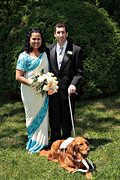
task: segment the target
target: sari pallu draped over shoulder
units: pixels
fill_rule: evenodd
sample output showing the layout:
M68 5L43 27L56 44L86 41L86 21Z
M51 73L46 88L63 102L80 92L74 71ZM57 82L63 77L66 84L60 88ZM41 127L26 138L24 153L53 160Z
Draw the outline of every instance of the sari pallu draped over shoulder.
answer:
M25 110L26 122L27 131L28 135L28 141L26 147L27 150L31 153L37 153L47 145L48 145L48 96L43 96L39 93L37 92L29 86L22 84L21 85L21 95ZM43 68L45 73L49 72L48 71L48 61L46 53L42 53L36 60L31 60L31 58L28 54L24 52L24 59L25 61L29 60L27 64L28 64L28 68L26 65L25 76L28 79L30 79L37 74L40 73L40 72Z

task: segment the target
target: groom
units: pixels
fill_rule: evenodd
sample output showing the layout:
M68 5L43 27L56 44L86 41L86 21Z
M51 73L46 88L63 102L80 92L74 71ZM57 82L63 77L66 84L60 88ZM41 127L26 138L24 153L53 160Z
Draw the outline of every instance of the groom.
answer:
M72 125L71 120L69 103L68 98L68 94L70 95L72 110L73 115L74 115L75 105L75 98L77 90L78 85L83 74L82 61L82 52L81 47L77 46L73 44L67 40L68 36L68 30L66 24L62 23L58 23L54 28L54 35L57 41L57 43L53 44L48 47L49 51L49 55L50 71L57 77L59 84L58 83L59 88L57 93L55 93L49 97L49 115L50 119L51 137L51 143L59 139L66 139L71 136Z

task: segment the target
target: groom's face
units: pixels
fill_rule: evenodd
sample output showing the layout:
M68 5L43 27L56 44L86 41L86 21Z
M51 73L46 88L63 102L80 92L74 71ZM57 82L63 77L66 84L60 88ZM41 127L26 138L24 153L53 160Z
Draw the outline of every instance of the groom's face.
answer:
M60 46L64 45L65 42L67 37L68 37L68 31L67 33L65 27L56 27L56 31L54 33L55 38L56 38L58 43Z

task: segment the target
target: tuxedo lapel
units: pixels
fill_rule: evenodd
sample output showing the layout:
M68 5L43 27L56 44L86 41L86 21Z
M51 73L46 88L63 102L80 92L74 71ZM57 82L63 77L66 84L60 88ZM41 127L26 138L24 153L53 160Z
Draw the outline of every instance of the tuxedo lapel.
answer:
M73 52L73 44L68 42L65 52L62 63L60 70L61 71L63 69L66 64L70 59L69 55L67 53L68 51Z
M50 52L51 65L53 69L57 72L58 70L57 58L56 49L56 44Z
M65 52L61 66L60 71L61 71L69 60L69 58L66 53L67 52Z

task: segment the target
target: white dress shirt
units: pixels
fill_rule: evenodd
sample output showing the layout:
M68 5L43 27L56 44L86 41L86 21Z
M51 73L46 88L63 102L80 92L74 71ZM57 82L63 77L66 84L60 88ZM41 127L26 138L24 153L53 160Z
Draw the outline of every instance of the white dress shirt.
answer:
M63 47L62 53L61 51L61 47L57 42L57 49L56 47L57 54L57 58L58 68L60 69L64 55L66 49L67 43L67 39L62 47ZM60 52L61 52L61 53L60 54Z

